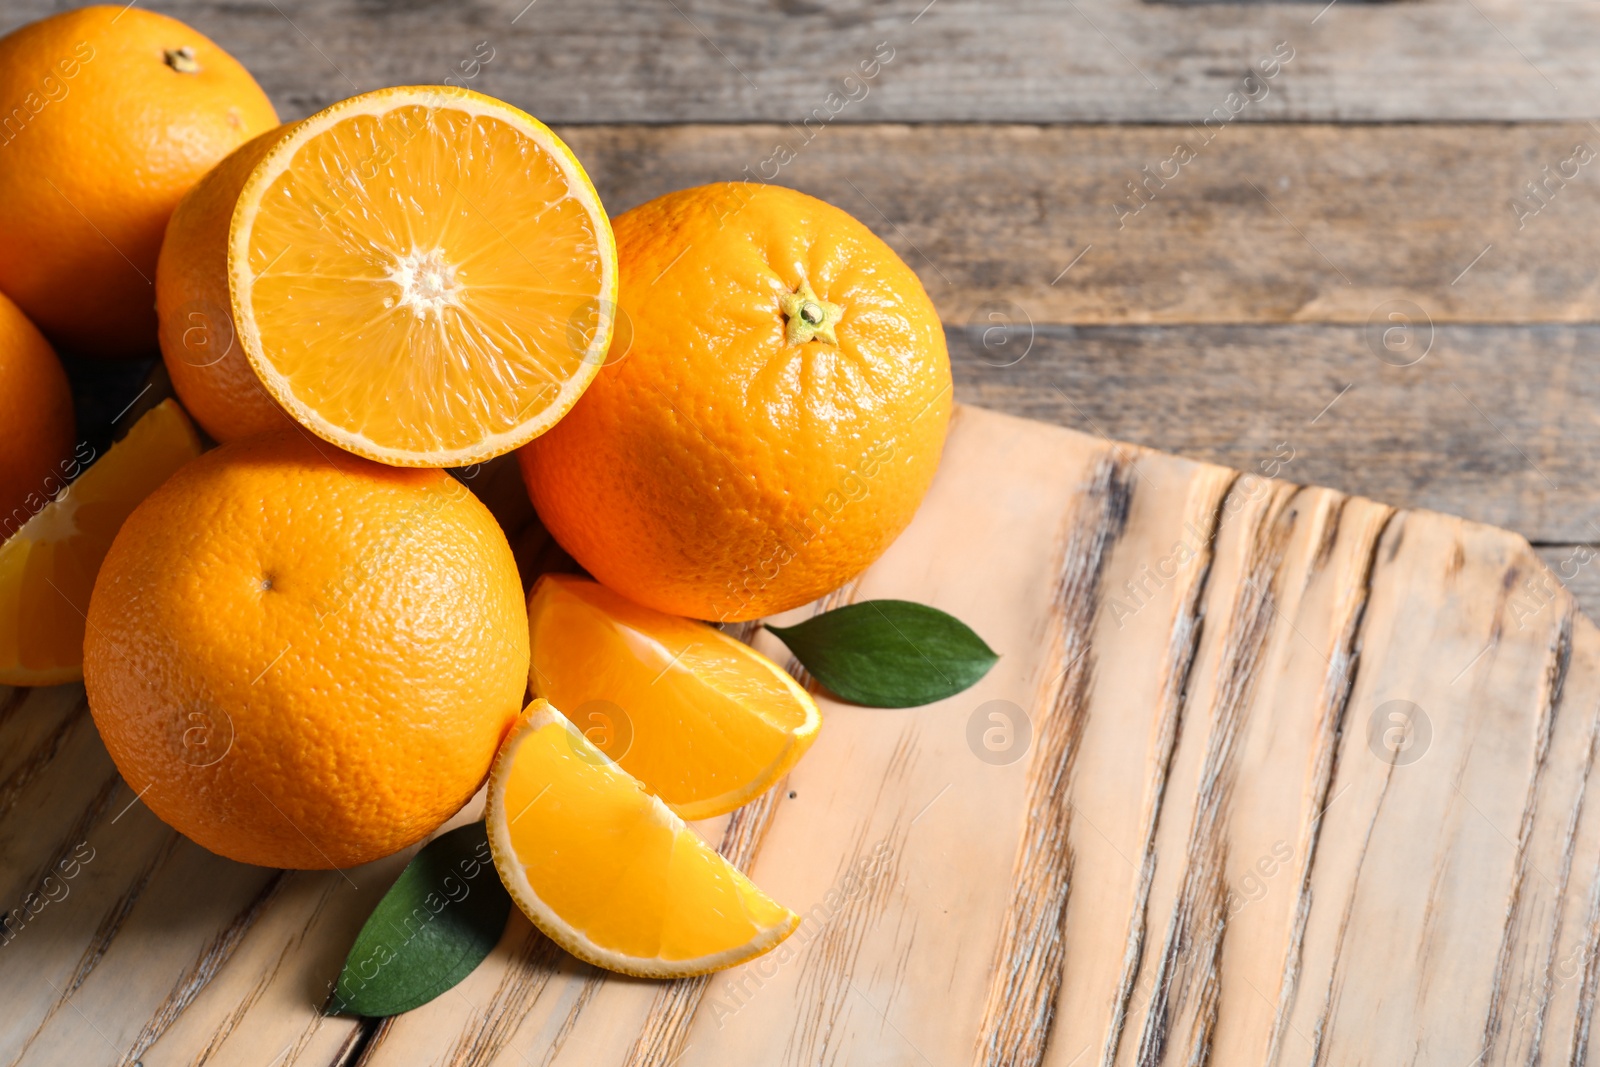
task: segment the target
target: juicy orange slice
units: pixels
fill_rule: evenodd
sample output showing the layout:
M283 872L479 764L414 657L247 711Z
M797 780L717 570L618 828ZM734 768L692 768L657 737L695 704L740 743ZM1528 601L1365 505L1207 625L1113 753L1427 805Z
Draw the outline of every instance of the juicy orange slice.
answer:
M616 251L607 215L587 175L563 142L537 120L508 104L469 90L434 86L382 89L345 100L295 125L255 168L239 195L230 230L229 273L238 338L267 391L298 421L335 445L379 461L402 466L455 466L474 463L512 450L550 427L570 408L598 371L609 343L615 304Z
M729 967L766 952L794 931L800 918L765 895L656 798L591 745L571 723L544 700L534 700L504 742L489 778L486 814L489 840L497 868L512 897L536 926L573 955L607 969L645 977L684 977Z
M81 680L86 611L98 570L119 528L135 507L183 464L200 454L201 446L192 424L175 401L167 399L140 418L127 435L0 546L0 684L36 686Z
M731 811L765 791L789 771L814 740L821 721L816 704L786 671L757 651L710 626L639 606L595 582L563 575L545 575L535 586L529 599L532 692L562 708L589 740L686 819L708 818Z

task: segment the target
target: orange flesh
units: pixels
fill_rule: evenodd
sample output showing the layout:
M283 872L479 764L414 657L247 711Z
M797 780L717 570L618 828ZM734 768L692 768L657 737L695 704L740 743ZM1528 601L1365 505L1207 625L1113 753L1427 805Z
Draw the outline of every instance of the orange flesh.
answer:
M178 468L201 452L194 428L174 400L166 400L142 417L128 434L0 547L0 684L27 685L56 684L81 678L85 617L96 576L115 535L134 508Z
M537 925L574 954L613 969L643 974L692 973L738 962L775 945L797 925L798 917L772 901L638 784L586 743L568 722L542 701L535 701L502 750L491 783L488 819L498 864L514 897Z
M707 818L733 810L771 786L794 765L814 739L820 721L813 701L782 669L755 650L702 623L666 615L632 603L596 582L549 574L537 584L529 601L533 691L563 709L585 735L686 819Z
M556 421L596 372L611 327L607 313L615 271L609 226L585 177L555 135L507 106L473 96L428 90L387 90L378 101L323 120L313 117L256 171L236 208L230 268L247 351L270 392L306 426L337 444L384 462L423 466L471 462L509 450ZM384 94L425 99L382 108Z

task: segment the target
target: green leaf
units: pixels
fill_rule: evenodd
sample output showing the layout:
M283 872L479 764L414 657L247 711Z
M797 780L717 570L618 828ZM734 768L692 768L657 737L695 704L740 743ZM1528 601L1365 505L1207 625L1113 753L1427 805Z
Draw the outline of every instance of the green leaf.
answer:
M974 631L953 616L926 605L900 600L877 600L858 603L823 613L791 627L766 627L787 645L804 667L825 687L844 700L872 707L910 707L934 702L964 691L982 678L999 658Z
M400 1014L432 1000L464 979L491 951L504 930L512 902L492 861L483 821L450 830L427 844L409 863L363 925L340 974L326 1013L378 1017Z

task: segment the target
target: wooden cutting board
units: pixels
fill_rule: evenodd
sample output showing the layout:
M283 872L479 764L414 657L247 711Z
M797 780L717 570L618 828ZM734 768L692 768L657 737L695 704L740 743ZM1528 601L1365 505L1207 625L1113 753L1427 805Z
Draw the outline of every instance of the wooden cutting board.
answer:
M914 523L880 562L830 602L897 596L931 603L968 621L1004 658L977 688L926 709L871 710L822 701L826 723L812 751L781 787L705 832L805 921L790 942L761 961L705 979L661 983L615 977L571 960L515 914L498 949L462 985L429 1005L387 1022L323 1018L317 1012L359 925L406 857L343 872L277 872L221 861L167 830L119 780L96 736L79 687L0 692L0 902L16 911L0 939L0 1064L496 1065L928 1065L1582 1064L1600 1045L1590 1028L1600 976L1600 800L1588 788L1600 729L1600 635L1520 537L1498 529L1236 472L970 408L959 408L937 482ZM783 646L758 631L753 643L780 657Z

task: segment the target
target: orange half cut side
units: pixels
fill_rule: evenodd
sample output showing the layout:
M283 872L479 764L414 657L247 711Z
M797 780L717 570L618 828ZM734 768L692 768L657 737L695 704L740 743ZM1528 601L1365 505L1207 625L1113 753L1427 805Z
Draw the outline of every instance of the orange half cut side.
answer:
M229 237L229 281L239 341L268 392L304 427L344 449L394 466L465 466L510 451L550 428L576 401L602 365L612 332L617 266L610 221L587 175L563 142L538 120L505 103L469 90L432 86L387 88L350 98L299 123L257 164L236 202Z

